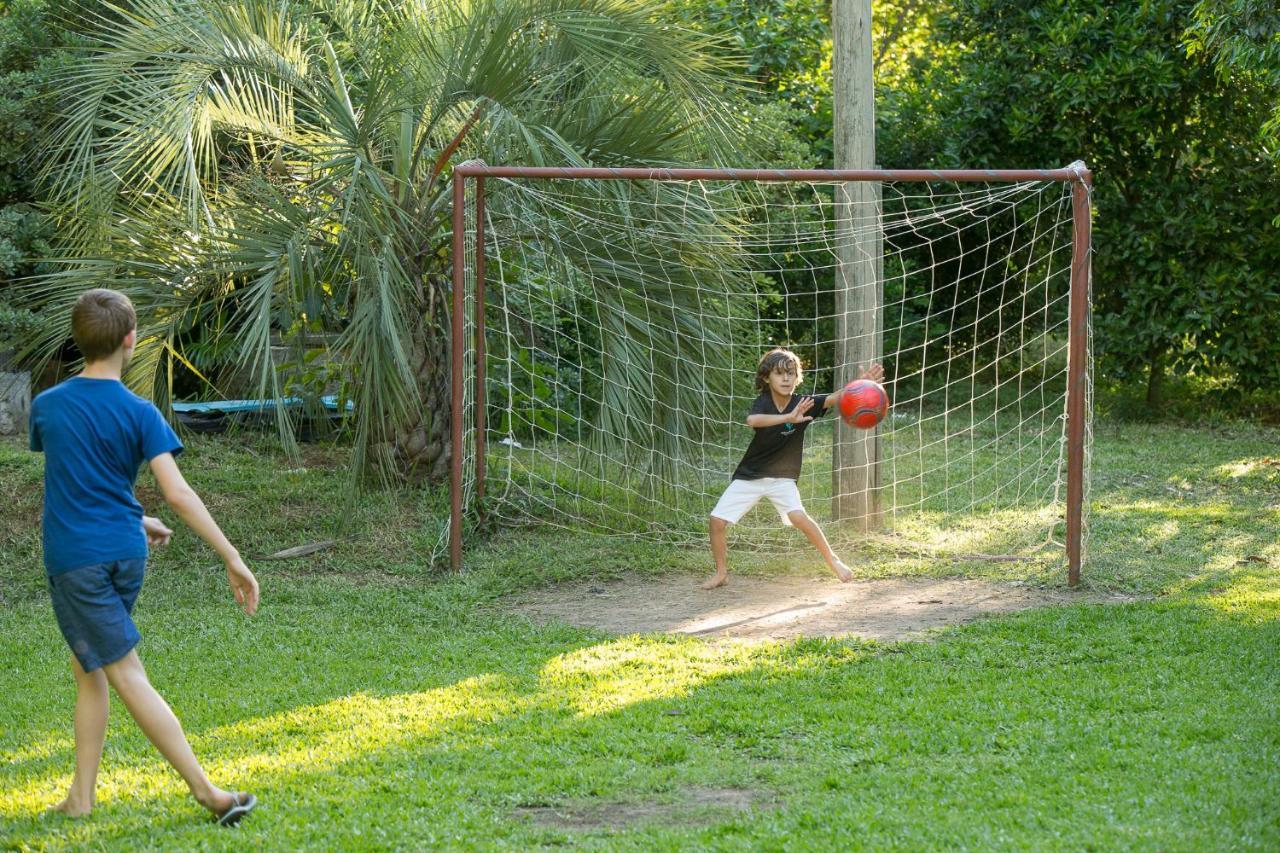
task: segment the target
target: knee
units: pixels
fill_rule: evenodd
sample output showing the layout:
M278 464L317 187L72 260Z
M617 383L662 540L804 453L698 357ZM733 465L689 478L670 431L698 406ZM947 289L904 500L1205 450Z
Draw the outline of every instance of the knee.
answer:
M805 525L810 522L810 518L804 510L793 510L788 513L788 517L794 526L800 527Z
M99 672L105 673L105 678L116 691L121 694L129 693L137 689L149 686L149 682L146 674L135 654L131 652L128 656L105 666Z
M709 527L712 532L723 532L727 529L728 523L726 520L715 516L709 516Z
M106 690L109 684L102 668L87 672L77 665L73 669L77 685L80 690L102 692Z

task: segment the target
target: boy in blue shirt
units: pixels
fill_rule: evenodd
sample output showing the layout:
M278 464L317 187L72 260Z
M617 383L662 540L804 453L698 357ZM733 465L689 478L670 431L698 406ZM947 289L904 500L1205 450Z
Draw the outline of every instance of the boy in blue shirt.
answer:
M75 717L76 770L67 797L52 809L75 817L89 814L95 802L96 777L104 744L111 686L145 734L186 781L194 797L224 825L233 825L257 805L254 795L223 790L212 784L196 759L176 716L150 683L134 648L141 638L130 616L142 583L149 544L166 545L172 532L156 518L146 517L132 490L140 465L147 460L168 506L215 550L224 561L234 597L248 615L256 611L259 594L257 581L181 474L174 460L184 447L156 407L127 390L120 380L136 343L136 315L128 298L118 292L97 288L81 295L72 310L72 334L86 361L82 373L39 395L33 402L30 420L31 449L45 454L45 493L43 519L44 558L56 621L73 654L71 664L77 685Z

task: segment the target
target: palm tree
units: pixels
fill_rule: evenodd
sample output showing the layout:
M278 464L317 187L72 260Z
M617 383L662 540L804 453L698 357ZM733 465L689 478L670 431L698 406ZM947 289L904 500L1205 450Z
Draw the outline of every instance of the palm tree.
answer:
M171 394L174 366L201 364L182 344L197 328L255 371L263 397L284 393L270 357L271 337L282 330L337 332L334 349L347 369L357 431L357 472L373 468L400 477L438 479L448 470L449 170L464 158L541 165L681 164L712 160L739 147L726 58L703 36L660 24L658 0L321 0L307 4L277 0L139 0L100 11L90 20L89 49L64 79L65 105L49 138L46 176L66 244L59 271L28 287L31 302L57 318L84 287L109 286L128 293L140 310L140 345L129 382L159 397ZM678 275L650 296L645 271L613 268L601 279L617 296L602 333L623 349L638 345L673 354L652 378L618 358L619 380L660 394L662 381L680 382L680 345L708 330L645 326L640 313L648 299L693 300L698 282ZM528 240L552 240L556 223L515 222L497 194L490 203L492 224ZM581 239L558 260L588 273L599 260ZM42 342L46 352L66 338L66 323L54 322ZM629 190L602 186L599 193L627 205ZM616 401L620 407L650 405L641 393ZM289 417L280 409L282 435L292 447Z

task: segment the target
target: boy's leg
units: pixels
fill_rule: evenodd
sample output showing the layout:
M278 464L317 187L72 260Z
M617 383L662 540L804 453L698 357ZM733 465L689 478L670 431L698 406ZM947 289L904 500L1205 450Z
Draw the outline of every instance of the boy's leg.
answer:
M186 782L197 801L215 814L221 814L233 804L232 794L212 785L195 757L178 720L168 705L150 683L135 651L130 651L125 657L104 667L107 678L141 729Z
M849 582L852 578L852 573L834 553L819 526L802 510L794 510L788 513L788 518L795 527L801 530L822 555L824 559L833 572L841 582Z
M701 589L708 590L716 588L726 583L728 574L727 563L727 521L712 515L709 520L709 533L710 545L715 565L715 573L713 577L701 585Z
M96 779L103 749L109 709L109 696L107 679L101 669L87 673L73 654L71 663L77 686L77 698L74 719L76 769L66 798L51 809L73 816L88 815L95 803Z
M737 523L763 496L767 490L770 480L749 480L733 479L710 513L709 524L709 538L716 571L712 578L701 585L702 590L712 590L727 583L727 529L730 524Z

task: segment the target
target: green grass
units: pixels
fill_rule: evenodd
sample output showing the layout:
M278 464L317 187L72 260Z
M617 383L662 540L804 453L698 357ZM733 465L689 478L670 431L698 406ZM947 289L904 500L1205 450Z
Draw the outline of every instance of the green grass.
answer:
M258 792L264 804L237 833L215 831L118 704L113 709L96 813L88 820L40 819L71 778L73 687L38 563L39 458L0 444L0 696L0 843L21 849L78 847L471 848L577 845L600 849L763 848L1275 849L1280 843L1280 463L1280 432L1240 424L1208 429L1102 424L1095 449L1088 587L1140 595L1128 605L1051 607L949 630L930 641L893 644L817 641L748 646L658 636L612 637L562 626L536 627L493 606L501 595L562 579L705 570L703 551L605 541L559 530L505 532L470 550L467 574L449 577L426 565L439 533L438 498L411 491L341 500L346 458L342 449L308 447L303 472L254 437L194 440L183 467L243 551L259 555L338 534L339 544L302 561L255 563L263 586L263 610L250 620L237 612L211 554L186 534L155 559L136 614L144 639L140 652L156 685L175 708L212 776ZM728 787L754 792L751 812L680 807L648 822L592 830L544 826L519 813L525 807L676 806L699 789ZM903 557L872 544L862 574L950 574L1058 585L1062 575L1025 563L971 563ZM798 537L793 552L734 552L741 572L818 571ZM155 507L155 491L144 479L139 492Z
M815 426L808 440L800 487L807 509L821 524L839 554L863 560L858 570L864 577L962 575L1052 584L1065 575L1063 489L1054 494L1058 460L1051 441L1001 434L989 417L976 429L954 431L949 441L941 417L901 424L883 442L883 532L872 537L830 522L833 418ZM1204 429L1130 423L1121 425L1101 423L1093 449L1093 498L1087 520L1090 579L1107 587L1152 592L1191 572L1205 558L1217 569L1230 564L1231 554L1251 543L1267 546L1247 532L1258 528L1240 515L1275 513L1274 486L1280 474L1276 465L1247 465L1277 452L1276 430L1228 423ZM524 449L494 448L487 468L505 502L489 509L509 522L532 517L645 540L661 536L702 554L707 516L742 451L727 448L661 475L678 489L657 492L635 469L568 444L530 442ZM792 570L812 562L799 534L780 526L772 506L762 501L730 534L740 571ZM972 559L973 553L1021 557L1014 563ZM1244 532L1238 540L1224 534L1237 526ZM1222 530L1189 530L1206 524L1224 526Z

